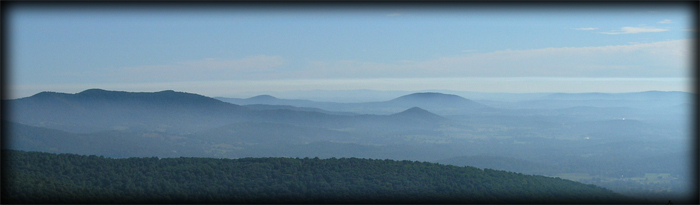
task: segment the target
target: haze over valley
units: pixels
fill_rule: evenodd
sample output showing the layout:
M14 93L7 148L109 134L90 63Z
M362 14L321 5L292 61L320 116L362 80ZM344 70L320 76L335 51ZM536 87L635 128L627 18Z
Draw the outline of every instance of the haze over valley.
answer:
M491 105L470 100L457 95L432 92L414 93L379 102L344 103L281 99L266 95L243 99L206 97L198 94L170 91L143 93L90 89L76 94L44 92L25 98L5 101L11 113L3 121L9 129L6 148L16 150L79 154L121 158L136 157L183 157L242 158L250 157L339 158L363 158L424 161L557 177L598 185L629 196L655 200L689 194L691 171L690 103L695 94L680 92L598 93L545 94L533 100L510 102L489 101Z
M693 74L697 40L697 2L589 3L444 2L440 3L275 3L229 2L111 3L3 2L2 19L6 20L3 100L2 203L479 203L607 203L697 204L697 140L694 131L697 94Z

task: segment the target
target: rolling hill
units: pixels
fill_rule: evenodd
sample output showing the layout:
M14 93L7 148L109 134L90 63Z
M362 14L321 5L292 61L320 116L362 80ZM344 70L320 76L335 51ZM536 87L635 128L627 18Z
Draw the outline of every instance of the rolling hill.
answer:
M136 130L153 130L179 132L190 132L242 121L249 112L247 108L223 102L200 95L171 91L165 91L150 93L137 93L91 89L79 93L73 94L42 92L26 98L6 101L9 109L9 120L20 123L30 125L83 133L107 130L123 129Z
M394 106L403 105L408 105L425 108L432 107L457 107L467 109L472 109L487 108L489 107L484 105L456 95L431 92L426 92L424 93L415 93L399 97L386 102L388 104L393 104Z
M2 154L4 171L2 180L5 186L3 190L3 203L622 203L641 202L599 187L556 178L526 175L494 170L451 166L424 162L345 158L320 159L316 158L254 158L232 159L192 158L137 158L119 159L69 154L56 154L3 150Z

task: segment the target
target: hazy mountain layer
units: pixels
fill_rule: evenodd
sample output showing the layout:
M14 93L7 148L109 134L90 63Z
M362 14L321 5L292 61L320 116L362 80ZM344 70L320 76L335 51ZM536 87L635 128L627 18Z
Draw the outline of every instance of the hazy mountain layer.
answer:
M290 124L311 127L322 127L338 129L371 129L378 130L415 129L434 127L441 121L429 121L425 119L436 119L433 113L424 112L427 118L417 115L404 116L400 115L385 116L369 115L356 115L338 114L316 109L276 109L254 107L250 108L224 102L214 99L194 94L169 91L150 93L133 93L92 89L76 94L68 94L43 92L30 97L15 100L5 101L9 104L10 112L8 120L24 124L57 129L74 132L89 132L109 130L156 131L175 133L190 133L197 132L234 123L249 121L256 122L269 122Z
M414 107L419 107L438 114L475 113L489 111L493 111L490 107L459 96L439 93L415 93L406 95L387 101L376 102L354 103L318 102L306 100L288 100L276 98L272 96L266 95L257 96L246 99L230 98L215 98L223 101L242 105L257 104L280 105L287 105L301 107L313 107L331 111L350 112L369 114L389 114L399 112Z
M205 157L228 158L255 157L353 157L444 162L448 159L453 164L476 166L527 173L550 175L598 185L626 194L651 199L675 198L694 192L689 188L692 174L690 159L694 157L691 147L691 110L693 103L674 97L689 93L657 92L601 95L595 94L578 94L530 96L543 101L502 102L497 108L483 107L459 96L436 93L419 93L406 95L387 101L364 103L327 103L328 108L311 106L258 104L241 106L194 94L169 91L150 93L129 93L94 89L75 94L41 93L31 97L6 101L11 115L6 115L3 128L8 130L4 148L59 153L93 154L114 157ZM268 96L254 98L259 102L286 101ZM518 103L537 105L533 108L518 109ZM657 95L666 98L649 101L649 97ZM383 115L359 113L388 113Z

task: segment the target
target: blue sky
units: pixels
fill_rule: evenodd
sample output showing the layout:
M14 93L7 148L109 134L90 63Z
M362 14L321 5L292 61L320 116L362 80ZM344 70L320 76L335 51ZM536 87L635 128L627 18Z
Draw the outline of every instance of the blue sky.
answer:
M156 91L170 89L212 96L232 96L238 93L325 89L330 90L370 89L375 90L447 90L489 92L629 92L651 90L668 90L691 91L691 61L695 32L692 9L683 5L613 5L507 6L463 4L449 5L393 5L319 6L313 5L283 6L226 4L222 6L193 5L177 6L145 6L13 6L7 14L8 60L10 98L25 97L42 91L77 92L91 88L133 91Z

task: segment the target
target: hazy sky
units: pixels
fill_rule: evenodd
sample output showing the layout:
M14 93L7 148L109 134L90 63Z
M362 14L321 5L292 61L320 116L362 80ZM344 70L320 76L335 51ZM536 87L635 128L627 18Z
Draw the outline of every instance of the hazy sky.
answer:
M416 6L404 4L373 5L369 4L320 6L315 4L288 6L225 4L209 5L195 4L107 5L95 6L79 5L39 6L13 5L6 14L8 44L7 49L10 98L25 97L41 91L77 92L90 88L133 91L156 91L169 89L213 96L229 96L235 93L315 89L426 90L436 89L487 92L621 92L655 90L691 91L691 59L695 35L693 7L667 4L653 5L530 5L520 4L511 6L462 4Z

